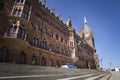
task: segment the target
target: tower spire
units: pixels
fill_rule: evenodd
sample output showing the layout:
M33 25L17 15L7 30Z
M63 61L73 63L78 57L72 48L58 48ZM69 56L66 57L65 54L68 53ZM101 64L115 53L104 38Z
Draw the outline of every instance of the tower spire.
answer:
M87 23L87 20L85 16L84 17L84 24Z

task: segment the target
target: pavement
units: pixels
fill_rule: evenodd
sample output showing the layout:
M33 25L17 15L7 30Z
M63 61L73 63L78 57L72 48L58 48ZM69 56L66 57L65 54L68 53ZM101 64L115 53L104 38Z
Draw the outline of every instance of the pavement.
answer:
M120 72L118 71L116 72L117 71L112 72L114 71L111 71L111 76L109 80L120 80Z

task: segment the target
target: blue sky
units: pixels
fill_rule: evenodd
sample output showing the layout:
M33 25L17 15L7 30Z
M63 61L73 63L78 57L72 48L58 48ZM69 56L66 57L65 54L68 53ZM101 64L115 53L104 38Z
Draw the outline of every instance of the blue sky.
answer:
M91 27L94 35L96 49L99 56L99 59L102 59L103 66L104 68L108 68L110 67L109 63L112 63L112 67L120 66L120 34L119 36L120 32L120 0L46 0L47 2L46 6L49 8L55 8L55 14L61 14L63 22L67 21L68 17L70 16L72 20L72 23L78 34L81 26L83 27L83 17L86 16L89 26Z

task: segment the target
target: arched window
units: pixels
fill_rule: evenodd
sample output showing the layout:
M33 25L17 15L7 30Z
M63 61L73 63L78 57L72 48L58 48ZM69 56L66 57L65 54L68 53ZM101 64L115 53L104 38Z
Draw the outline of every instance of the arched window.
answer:
M47 34L47 29L44 27L43 26L42 32L43 34Z
M51 30L50 34L50 38L54 37L53 36L53 32Z
M34 53L32 56L32 65L36 65L37 63L37 58Z
M59 63L60 62L56 61L56 67L59 67Z
M25 30L20 27L18 33L18 38L23 39L24 39L25 35Z
M53 62L50 58L49 61L49 66L53 66Z
M23 10L22 17L22 18L27 20L28 18L28 13L24 11Z
M21 14L21 9L18 9L18 13L17 16L20 17L21 17L20 12Z
M59 40L59 37L57 33L56 36L56 40Z
M21 12L21 9L19 9L15 8L14 11L13 15L15 16L19 16Z
M37 48L39 40L37 37L34 37L33 40L33 46L36 46Z
M47 43L45 39L42 41L42 49L46 49L47 45Z
M25 53L23 52L21 53L20 54L20 64L25 64Z
M9 32L9 36L11 37L15 37L17 27L14 23L13 26L10 27Z
M41 25L35 24L34 26L35 30L39 30L40 26Z
M0 48L0 62L6 62L7 61L8 53L6 48L4 47L2 48Z
M41 60L41 66L46 66L46 61L44 57L42 57Z
M49 51L53 51L53 44L51 42L50 45Z
M56 47L56 53L59 53L59 47Z

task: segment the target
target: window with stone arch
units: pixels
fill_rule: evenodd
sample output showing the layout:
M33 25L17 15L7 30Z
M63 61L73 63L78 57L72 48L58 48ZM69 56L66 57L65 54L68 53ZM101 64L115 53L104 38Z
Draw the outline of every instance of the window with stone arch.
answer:
M26 56L24 52L22 52L21 51L20 55L19 59L20 57L20 62L18 63L22 64L26 64L25 63Z
M34 28L37 32L40 28L40 25L39 24L35 24L34 27Z
M13 12L13 15L19 17L20 17L20 14L22 10L20 9L22 8L18 8L16 7Z
M52 59L49 59L49 66L53 66L53 62Z
M36 47L38 47L39 40L37 36L36 35L33 39L33 41L32 45Z
M49 51L53 51L53 43L51 41L49 45L50 46L49 49Z
M42 28L42 33L45 34L47 34L47 28L45 27Z
M44 37L44 40L43 40L41 45L42 49L46 49L47 47L47 43Z
M53 32L51 30L50 34L50 38L53 38Z
M46 62L45 57L42 56L41 61L41 66L46 66Z
M32 57L32 65L36 65L37 63L37 58L35 54L33 54Z
M25 29L24 29L21 27L20 26L18 33L18 38L23 39L25 38Z
M17 27L15 23L13 23L13 24L9 29L8 33L9 37L15 37L16 33Z
M58 61L56 61L56 67L59 67L60 65Z
M8 52L6 47L2 47L4 48L0 48L0 62L7 62L8 54Z

